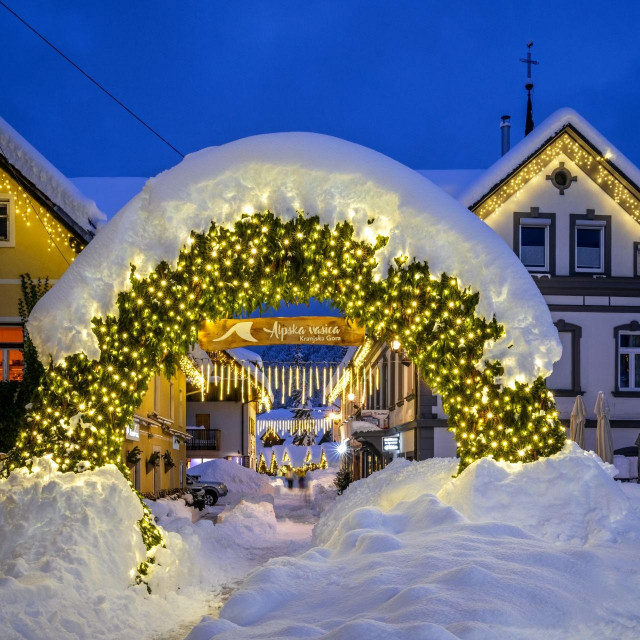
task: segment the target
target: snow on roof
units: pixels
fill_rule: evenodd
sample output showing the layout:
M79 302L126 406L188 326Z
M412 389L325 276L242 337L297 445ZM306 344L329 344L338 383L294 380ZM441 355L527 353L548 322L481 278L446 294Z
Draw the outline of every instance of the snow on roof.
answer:
M419 174L428 179L453 197L456 198L471 184L481 176L486 171L483 169L474 169L468 170L453 169L449 170L416 170Z
M493 230L453 198L413 170L373 150L339 139L313 133L283 133L254 136L191 154L173 168L149 180L142 191L117 213L77 258L51 290L38 302L29 319L29 331L44 361L51 355L56 363L79 350L96 360L100 349L90 327L91 317L117 313L117 292L128 289L131 263L143 278L163 259L174 265L192 230L205 232L213 221L231 228L241 212L268 209L285 218L294 218L301 209L329 224L350 220L358 238L374 241L378 234L390 238L385 248L379 250L377 274L383 277L394 258L401 255L427 260L435 277L444 272L459 279L462 286L481 292L477 312L488 319L494 316L505 326L506 336L486 346L484 358L501 360L505 370L503 381L508 384L549 374L561 354L561 346L547 306L532 278L512 250Z
M148 178L144 177L78 177L69 179L81 192L93 200L109 220L130 200L141 191Z
M572 125L605 157L637 185L640 185L640 170L590 124L574 110L569 108L563 108L554 112L509 151L490 167L480 175L460 193L458 200L467 207L471 207L486 195L493 187L499 183L518 167L557 133L568 125Z
M354 420L349 423L351 436L355 433L367 432L376 431L380 432L384 430L371 422L359 420Z
M20 173L68 215L70 219L86 231L93 232L96 226L106 221L106 216L98 208L95 202L82 194L80 190L14 129L4 119L0 118L0 148L10 164L14 166Z

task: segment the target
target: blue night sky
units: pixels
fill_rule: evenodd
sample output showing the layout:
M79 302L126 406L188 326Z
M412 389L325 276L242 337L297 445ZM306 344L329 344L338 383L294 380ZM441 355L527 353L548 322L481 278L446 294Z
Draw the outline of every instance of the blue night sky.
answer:
M252 134L290 130L306 130L335 135L377 149L416 169L485 168L499 157L499 115L512 114L514 142L522 136L525 105L525 66L518 60L526 53L526 42L534 39L535 79L534 115L537 122L562 105L575 108L636 163L640 163L640 127L636 126L640 93L637 25L640 17L640 3L628 2L441 2L394 0L234 0L112 0L105 2L7 0L8 4L185 153ZM68 176L150 176L175 164L180 159L4 10L0 9L3 44L3 99L0 114Z

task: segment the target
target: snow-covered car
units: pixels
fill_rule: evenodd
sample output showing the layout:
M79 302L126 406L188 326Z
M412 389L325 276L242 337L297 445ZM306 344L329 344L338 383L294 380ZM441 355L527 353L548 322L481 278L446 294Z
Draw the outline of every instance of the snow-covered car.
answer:
M218 502L219 498L227 495L228 491L227 487L224 482L209 481L205 482L201 481L200 476L187 474L186 478L187 490L193 495L194 501L194 506L198 506L198 501L204 506L213 506Z

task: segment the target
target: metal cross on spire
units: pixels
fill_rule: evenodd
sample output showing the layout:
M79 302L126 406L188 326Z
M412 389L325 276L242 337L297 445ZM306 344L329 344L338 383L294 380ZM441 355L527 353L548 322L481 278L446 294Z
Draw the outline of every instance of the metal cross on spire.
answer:
M531 48L533 45L533 41L530 41L527 45L527 49L528 49L526 58L520 58L520 61L527 64L527 78L530 79L532 78L531 71L531 65L539 65L539 62L532 59Z

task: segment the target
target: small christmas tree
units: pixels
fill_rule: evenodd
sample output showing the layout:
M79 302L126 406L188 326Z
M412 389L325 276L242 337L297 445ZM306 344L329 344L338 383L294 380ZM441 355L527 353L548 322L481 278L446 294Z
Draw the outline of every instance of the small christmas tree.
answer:
M268 474L272 476L276 476L278 472L278 466L276 457L275 452L272 452L272 455L269 468Z
M338 472L334 481L334 484L338 490L339 495L343 493L347 489L349 485L352 481L351 471L346 467L342 467Z
M319 465L320 469L324 470L328 468L328 464L326 456L324 449L322 449L321 452L321 457Z
M257 469L258 473L267 474L268 474L269 470L267 466L265 457L263 453L260 453L260 456Z

